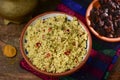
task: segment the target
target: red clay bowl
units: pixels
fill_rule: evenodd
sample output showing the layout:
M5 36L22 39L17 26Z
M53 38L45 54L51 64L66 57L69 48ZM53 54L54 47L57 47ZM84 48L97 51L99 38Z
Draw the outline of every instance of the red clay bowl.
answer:
M100 35L91 25L91 22L89 16L90 18L90 12L93 8L94 7L98 7L96 8L100 7L99 1L97 0L93 0L89 6L86 13L86 19L88 27L93 34L98 38L104 41L109 42L119 42L120 41L120 37L115 38L111 38Z
M28 54L25 52L25 49L23 45L24 41L24 36L26 32L26 30L30 24L31 24L37 19L42 18L42 19L55 16L58 15L62 15L66 13L58 12L47 12L42 14L41 14L37 16L28 22L24 28L21 35L20 40L20 48L22 55L23 56L25 60L30 66L31 67L35 70L42 74L49 76L57 77L61 76L65 76L73 73L81 68L87 60L90 54L90 52L92 48L92 41L91 36L88 30L84 24L80 21L79 20L80 24L84 27L82 28L85 29L86 33L88 33L87 48L87 53L84 58L83 61L79 64L80 65L72 69L62 73L50 73L43 71L42 71L36 67L31 63L26 55ZM70 19L73 17L73 16L66 14Z

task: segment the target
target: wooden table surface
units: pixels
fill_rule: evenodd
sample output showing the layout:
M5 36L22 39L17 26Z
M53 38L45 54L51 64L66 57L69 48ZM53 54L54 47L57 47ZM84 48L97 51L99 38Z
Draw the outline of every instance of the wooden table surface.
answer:
M1 50L1 47L0 50L0 80L41 80L41 79L27 71L23 69L19 66L20 60L23 58L20 52L19 45L19 40L21 32L24 27L24 25L27 23L18 24L14 24L12 23L8 25L4 25L3 22L3 18L0 17L0 40L1 40L7 43L8 44L14 45L15 46L17 50L17 54L16 56L12 58L8 58L4 56ZM51 4L51 0L41 0L41 1L37 14L38 14L42 13L46 11L50 11L55 10L55 6L59 3L59 0L53 0ZM108 80L120 80L120 58L119 58L112 71L111 72Z

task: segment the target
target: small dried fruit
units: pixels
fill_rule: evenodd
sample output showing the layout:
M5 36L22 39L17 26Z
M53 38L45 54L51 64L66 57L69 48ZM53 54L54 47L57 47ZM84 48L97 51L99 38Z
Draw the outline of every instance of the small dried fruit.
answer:
M5 45L3 49L3 54L7 57L14 57L16 55L16 51L15 47L14 47L11 45Z

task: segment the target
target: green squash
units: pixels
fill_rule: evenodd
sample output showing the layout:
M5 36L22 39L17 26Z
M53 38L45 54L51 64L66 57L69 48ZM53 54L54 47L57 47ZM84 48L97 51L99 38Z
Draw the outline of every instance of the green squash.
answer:
M18 23L24 21L24 18L25 20L28 16L35 8L36 7L39 0L0 0L0 16L2 16L4 18L13 22L17 22Z

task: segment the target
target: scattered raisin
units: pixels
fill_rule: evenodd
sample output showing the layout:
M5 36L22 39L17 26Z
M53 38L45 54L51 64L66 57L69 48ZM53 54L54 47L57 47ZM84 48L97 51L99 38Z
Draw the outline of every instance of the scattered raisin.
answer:
M36 44L36 47L40 47L41 45L40 41L39 43L38 41Z
M70 54L70 50L67 51L63 53L66 55L69 55Z

